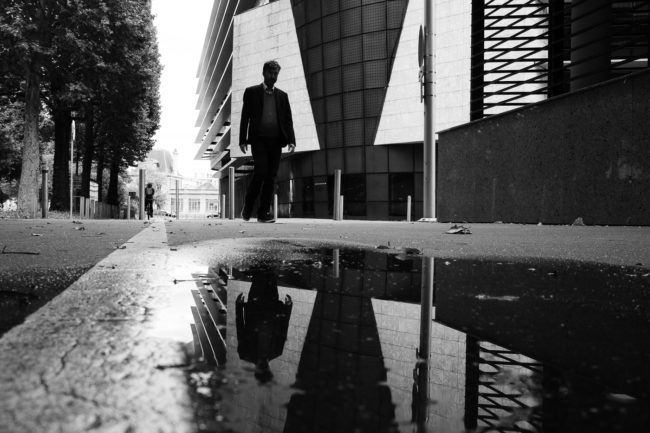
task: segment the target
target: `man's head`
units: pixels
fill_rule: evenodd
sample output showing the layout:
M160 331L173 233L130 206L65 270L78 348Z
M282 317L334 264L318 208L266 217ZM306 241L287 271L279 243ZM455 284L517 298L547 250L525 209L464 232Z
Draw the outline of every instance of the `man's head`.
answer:
M152 183L147 183L147 187L152 187Z
M273 87L276 81L281 68L278 62L272 60L264 63L263 69L264 83L269 87Z

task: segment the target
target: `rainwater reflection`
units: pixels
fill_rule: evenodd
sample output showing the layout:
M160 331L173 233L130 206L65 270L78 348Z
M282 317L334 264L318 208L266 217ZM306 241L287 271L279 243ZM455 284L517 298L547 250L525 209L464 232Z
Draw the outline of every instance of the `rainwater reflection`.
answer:
M206 364L219 366L224 379L217 384L219 421L227 428L238 431L291 432L498 432L579 432L648 431L650 384L650 302L650 279L646 269L548 261L509 262L441 259L364 250L313 248L301 259L283 260L284 255L269 253L242 266L242 261L214 264L193 292L195 349Z

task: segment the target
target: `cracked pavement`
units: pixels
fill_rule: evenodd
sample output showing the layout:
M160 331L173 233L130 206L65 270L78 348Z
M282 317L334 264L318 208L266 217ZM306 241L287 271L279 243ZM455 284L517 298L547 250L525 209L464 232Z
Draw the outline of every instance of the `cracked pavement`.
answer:
M152 312L162 309L168 300L155 294L173 285L172 278L166 271L170 257L163 223L154 223L133 238L126 248L116 250L76 281L66 290L0 339L0 432L59 432L63 433L87 431L118 432L154 431L159 432L185 432L194 430L186 382L183 370L159 366L184 365L187 357L183 344L175 340L152 335Z

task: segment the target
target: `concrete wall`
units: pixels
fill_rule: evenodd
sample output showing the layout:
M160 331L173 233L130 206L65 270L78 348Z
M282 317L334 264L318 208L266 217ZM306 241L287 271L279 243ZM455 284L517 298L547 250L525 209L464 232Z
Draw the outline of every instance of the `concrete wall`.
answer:
M502 222L568 224L581 216L586 224L611 225L650 225L650 95L650 70L610 82L441 132L438 146L437 213L439 221Z

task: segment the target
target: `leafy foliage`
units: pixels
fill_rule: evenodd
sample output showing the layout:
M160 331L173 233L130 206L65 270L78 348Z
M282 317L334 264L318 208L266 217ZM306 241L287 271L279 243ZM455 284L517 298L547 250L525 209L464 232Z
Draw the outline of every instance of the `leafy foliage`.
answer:
M35 129L33 115L26 124L23 120L26 108L38 110L41 105L57 123L57 130L69 129L70 115L74 110L82 115L90 102L94 107L95 126L89 130L90 140L77 140L77 145L91 143L106 160L104 165L119 172L143 159L153 146L153 136L160 123L159 86L161 68L150 0L4 0L0 13L0 105L2 109L2 125L0 129L0 150L3 156L0 162L0 177L15 176L21 171L16 163L22 147L28 144L33 148L33 133L29 134L30 140L17 131ZM68 138L63 134L56 133L55 152L67 152ZM26 83L37 83L39 90L38 99L28 97ZM54 177L59 176L64 185L67 173L56 163ZM119 175L111 173L111 182L117 182ZM29 171L34 172L33 153ZM34 179L29 180L33 191ZM69 114L61 117L61 111Z

